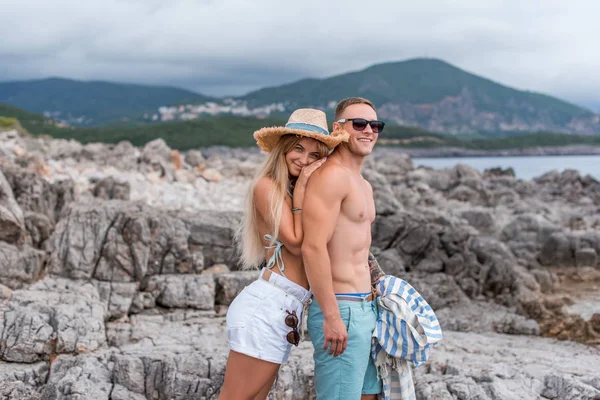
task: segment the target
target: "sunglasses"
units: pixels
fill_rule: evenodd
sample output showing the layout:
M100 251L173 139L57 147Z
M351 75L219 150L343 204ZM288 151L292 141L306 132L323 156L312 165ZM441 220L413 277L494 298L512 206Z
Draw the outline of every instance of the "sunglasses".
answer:
M298 331L298 326L299 320L296 314L295 310L291 311L285 310L289 314L285 318L285 324L289 327L293 329L293 330L287 333L286 338L289 343L293 345L298 346L300 339L300 335Z
M376 120L372 120L370 121L363 118L352 118L348 119L341 119L335 122L342 123L351 121L353 129L357 131L363 131L369 125L374 133L379 133L383 131L385 124L384 122Z

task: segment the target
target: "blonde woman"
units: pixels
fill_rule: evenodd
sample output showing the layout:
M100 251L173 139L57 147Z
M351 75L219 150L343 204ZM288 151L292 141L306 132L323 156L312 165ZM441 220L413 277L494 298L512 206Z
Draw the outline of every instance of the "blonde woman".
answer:
M329 151L347 138L341 133L329 134L326 117L322 111L311 109L295 110L284 127L264 128L254 133L258 146L269 155L250 186L243 222L238 234L242 264L245 269L263 266L258 279L244 289L233 301L227 313L227 333L230 349L220 400L255 399L265 399L277 375L280 365L287 361L292 345L298 345L300 338L300 325L304 308L311 296L300 253L303 236L301 217L305 188L312 173L323 164Z

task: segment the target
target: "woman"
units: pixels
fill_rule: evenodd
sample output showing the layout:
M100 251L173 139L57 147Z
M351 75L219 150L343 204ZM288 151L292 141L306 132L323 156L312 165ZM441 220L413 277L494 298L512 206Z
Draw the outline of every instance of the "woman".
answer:
M311 296L300 253L303 236L301 220L302 205L307 182L313 172L323 164L329 151L348 138L341 133L329 134L325 115L322 111L311 109L295 110L284 127L264 128L254 133L258 146L269 155L250 186L243 222L238 234L238 241L241 245L241 260L244 268L254 268L264 265L257 280L248 286L234 299L227 313L227 333L230 349L220 400L255 399L265 399L277 375L280 365L287 360L291 347L300 341L300 324L304 308Z

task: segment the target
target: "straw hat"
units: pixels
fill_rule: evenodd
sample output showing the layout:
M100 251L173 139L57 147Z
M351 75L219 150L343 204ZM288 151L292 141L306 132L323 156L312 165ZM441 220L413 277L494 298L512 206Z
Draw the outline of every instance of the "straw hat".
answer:
M315 109L298 109L291 114L288 121L284 127L267 127L254 132L254 137L257 141L257 145L265 152L270 152L282 136L288 134L292 134L312 138L325 143L330 150L334 148L343 141L348 141L348 134L342 131L336 131L330 134L329 132L325 112Z

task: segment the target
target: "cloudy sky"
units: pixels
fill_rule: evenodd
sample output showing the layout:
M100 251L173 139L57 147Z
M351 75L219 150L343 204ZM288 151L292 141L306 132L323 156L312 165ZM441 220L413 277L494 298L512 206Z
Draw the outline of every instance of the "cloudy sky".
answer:
M600 1L592 0L387 0L321 0L288 1L262 0L25 0L0 0L0 81L18 80L56 76L87 80L98 79L125 82L174 85L212 95L241 94L261 87L278 85L306 77L326 77L367 67L376 63L422 57L440 58L461 68L513 87L551 94L600 111Z

